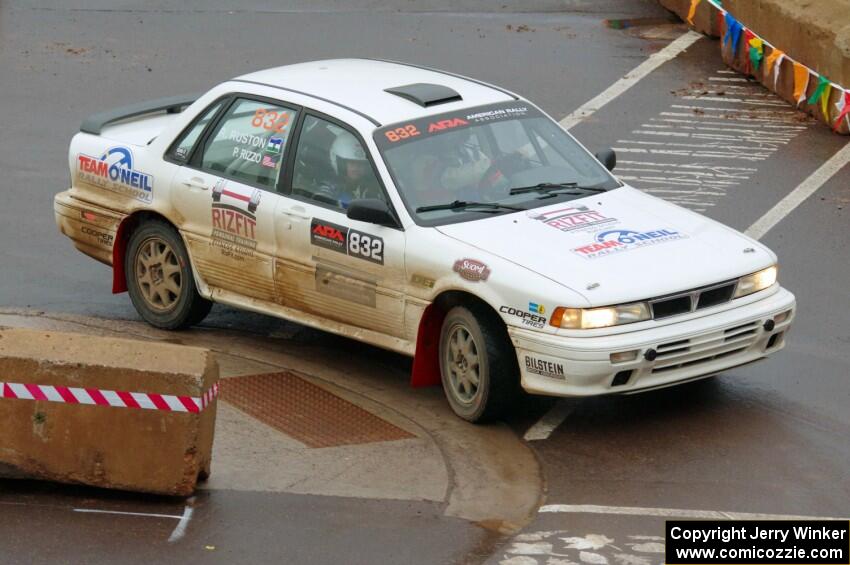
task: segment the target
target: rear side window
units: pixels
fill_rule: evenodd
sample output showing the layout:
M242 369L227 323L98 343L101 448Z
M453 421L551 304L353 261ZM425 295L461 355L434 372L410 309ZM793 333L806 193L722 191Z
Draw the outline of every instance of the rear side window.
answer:
M231 106L205 144L200 163L201 168L210 172L252 185L274 190L284 161L284 150L288 137L297 117L297 111L289 108L251 99L237 99Z
M182 135L175 143L169 151L169 155L175 160L185 163L189 159L193 147L208 124L212 120L225 102L221 100L209 107L195 123L186 131Z

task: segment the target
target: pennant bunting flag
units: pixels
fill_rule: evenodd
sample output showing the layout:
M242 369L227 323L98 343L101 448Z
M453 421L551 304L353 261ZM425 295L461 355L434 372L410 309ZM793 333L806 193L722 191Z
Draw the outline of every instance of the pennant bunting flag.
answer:
M830 81L826 86L823 91L820 98L821 105L821 109L824 117L828 123L830 118L829 113L829 109L828 104L831 94L832 89L832 85Z
M785 56L784 52L775 48L771 52L765 59L765 75L766 77L773 73L774 90L776 90L781 64Z
M726 33L723 42L724 47L731 42L732 46L732 57L736 56L741 32L743 27L741 23L736 20L730 13L726 13L725 17Z
M818 83L816 89L806 102L810 105L816 104L823 94L826 88L830 83L824 76L818 76Z
M798 107L805 99L809 78L809 72L808 68L801 64L793 61L794 75L794 94Z
M763 58L764 51L763 42L759 37L754 37L749 40L749 52L750 60L754 72L759 70L760 64Z
M752 63L749 57L750 41L756 37L754 33L750 30L742 26L744 38L743 42L745 51L745 61L748 74L754 74L753 72Z
M690 25L694 25L694 19L698 5L700 4L701 0L691 0L691 4L687 18L687 20Z
M834 124L833 128L836 132L841 125L842 119L848 119L848 127L850 130L850 91L845 91L841 97L839 97L839 102L836 104L839 114Z

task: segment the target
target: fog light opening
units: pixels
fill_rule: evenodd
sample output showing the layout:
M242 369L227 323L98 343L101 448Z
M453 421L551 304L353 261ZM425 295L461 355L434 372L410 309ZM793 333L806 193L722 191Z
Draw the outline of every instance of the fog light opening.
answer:
M625 370L617 373L614 377L611 384L612 387L624 386L628 383L632 375L632 370Z
M784 332L779 332L772 335L767 342L766 349L770 349L780 344L782 336L783 336Z
M617 352L610 354L610 361L612 364L616 364L628 362L636 360L639 354L639 350L633 350L629 351Z

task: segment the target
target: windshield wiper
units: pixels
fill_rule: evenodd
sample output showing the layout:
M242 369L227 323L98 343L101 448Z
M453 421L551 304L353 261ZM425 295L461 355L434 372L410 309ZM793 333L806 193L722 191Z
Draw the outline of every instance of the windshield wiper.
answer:
M549 193L564 190L572 189L581 191L596 192L605 192L606 189L597 187L585 186L581 186L574 182L566 182L562 183L540 183L536 185L523 187L518 187L510 189L509 194L512 195L533 192Z
M448 203L425 206L419 207L414 210L418 213L441 210L450 210L463 209L477 207L495 211L502 209L516 211L524 211L526 208L511 206L497 203L477 202L456 200Z

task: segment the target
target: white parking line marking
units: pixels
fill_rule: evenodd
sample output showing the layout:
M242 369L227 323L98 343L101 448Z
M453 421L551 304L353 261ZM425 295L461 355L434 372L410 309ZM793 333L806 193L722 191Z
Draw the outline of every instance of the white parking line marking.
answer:
M676 57L703 36L690 30L653 55L595 97L584 104L561 120L560 124L566 129L570 129L628 90L653 71L666 62Z
M168 540L169 544L175 542L183 538L188 524L192 517L194 510L192 506L194 501L194 497L188 499L187 504L184 509L184 512Z
M116 511L92 509L74 508L72 511L82 513L95 513L102 514L121 515L143 517L164 518L181 520L179 519L183 518L179 515L170 515L150 513L142 513L130 512Z
M630 507L590 505L574 505L553 504L541 506L539 513L579 513L659 517L672 518L718 519L737 520L838 520L847 521L848 517L825 517L775 514L749 513L683 509Z
M790 193L748 228L745 233L756 239L760 239L772 228L801 204L850 162L850 143L848 143Z
M529 441L534 441L547 439L552 433L569 415L575 409L575 403L570 403L563 400L558 400L547 413L530 428L526 432L524 436L524 440Z

